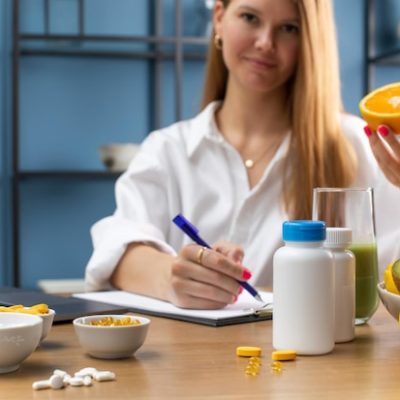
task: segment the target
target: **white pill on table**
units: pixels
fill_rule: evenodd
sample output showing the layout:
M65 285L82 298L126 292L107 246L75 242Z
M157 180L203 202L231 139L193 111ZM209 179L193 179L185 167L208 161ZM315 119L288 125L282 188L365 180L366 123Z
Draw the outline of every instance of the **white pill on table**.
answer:
M81 376L85 376L89 375L89 376L93 377L93 376L97 371L97 369L92 367L87 367L80 370L76 373L75 372L75 376L79 376L76 374L79 374Z
M82 386L84 385L84 381L82 377L71 377L69 381L69 385L72 386Z
M49 379L49 383L52 389L60 389L64 387L63 377L59 376L61 375L53 374Z
M88 375L87 375L83 378L83 382L84 386L91 386L92 384L92 377Z
M67 372L60 369L56 369L53 371L53 375L58 375L62 377L63 379L66 374L67 376Z
M69 380L71 379L71 375L70 375L67 373L63 378L64 385L65 384L69 384Z
M49 380L40 380L42 381L37 381L33 382L32 387L34 390L38 390L50 388L51 387L50 384Z
M93 376L96 381L108 381L115 380L116 376L114 372L110 371L97 371Z

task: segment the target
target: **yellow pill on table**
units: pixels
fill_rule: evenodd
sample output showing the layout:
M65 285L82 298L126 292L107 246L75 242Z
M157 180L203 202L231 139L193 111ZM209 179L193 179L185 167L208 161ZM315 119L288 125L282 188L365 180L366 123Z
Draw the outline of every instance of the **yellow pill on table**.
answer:
M272 357L271 355L272 360L280 361L284 361L295 360L297 355L296 351L294 350L278 350L280 351L276 351L272 352Z
M237 356L246 357L259 357L261 354L261 348L257 347L245 346L239 346L241 347L237 347L236 352Z

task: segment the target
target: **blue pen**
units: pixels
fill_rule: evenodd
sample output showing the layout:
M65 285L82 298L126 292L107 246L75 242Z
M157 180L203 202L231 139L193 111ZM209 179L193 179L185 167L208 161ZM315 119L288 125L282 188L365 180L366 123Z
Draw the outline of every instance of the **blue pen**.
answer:
M184 217L179 213L173 220L174 223L186 234L196 243L207 248L211 249L211 246L206 243L198 234L199 230L191 223ZM260 295L255 288L251 286L248 282L244 281L238 281L242 287L248 291L253 297L259 301L264 303Z

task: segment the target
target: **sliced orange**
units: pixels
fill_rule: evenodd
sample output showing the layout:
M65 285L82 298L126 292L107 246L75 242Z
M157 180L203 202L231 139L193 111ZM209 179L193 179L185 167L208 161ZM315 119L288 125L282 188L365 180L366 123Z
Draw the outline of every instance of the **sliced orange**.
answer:
M396 262L391 262L387 267L384 272L384 281L386 290L387 290L392 293L399 294L400 294L400 291L399 291L393 278L393 266Z
M400 82L396 82L379 88L373 91L364 97L359 104L360 111L364 119L373 130L377 129L379 125L388 125L395 133L400 134Z

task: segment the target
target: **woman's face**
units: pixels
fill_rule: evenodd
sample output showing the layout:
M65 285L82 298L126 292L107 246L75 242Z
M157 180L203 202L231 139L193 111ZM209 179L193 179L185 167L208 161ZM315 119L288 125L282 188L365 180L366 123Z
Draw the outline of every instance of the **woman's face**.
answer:
M217 34L221 37L223 45L222 50L225 63L229 71L229 78L243 89L266 93L276 90L286 83L294 73L297 65L300 42L300 21L297 8L293 0L231 0L225 9L221 1L217 1L214 16L214 27Z

